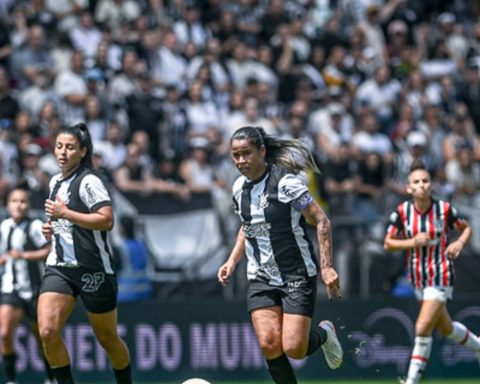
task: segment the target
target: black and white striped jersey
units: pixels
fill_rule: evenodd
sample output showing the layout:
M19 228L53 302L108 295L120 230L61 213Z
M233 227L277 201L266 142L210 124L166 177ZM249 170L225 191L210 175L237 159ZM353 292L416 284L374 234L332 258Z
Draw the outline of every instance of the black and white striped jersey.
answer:
M52 248L46 262L47 266L66 266L70 267L81 266L111 274L113 274L112 252L107 237L107 231L87 229L77 225L66 219L52 219L53 234L52 239ZM104 183L94 172L86 168L81 168L65 180L60 174L53 176L50 182L50 199L54 201L57 195L67 204L68 208L78 212L87 213L93 212L104 206L112 204L110 196Z
M301 176L290 173L287 169L274 165L268 165L265 174L258 180L253 181L241 175L233 184L233 196L234 208L243 223L243 231L246 239L245 245L248 262L247 269L247 276L249 280L261 280L275 286L280 286L287 282L314 276L318 273L318 261L315 256L313 246L306 233L306 223L301 211L313 201L306 185L306 180Z
M37 295L39 290L44 268L44 261L31 261L23 259L15 259L8 257L4 266L4 271L1 278L1 293L6 294L15 293L24 300L28 300ZM1 253L4 254L13 249L21 252L43 248L48 242L42 233L42 221L38 219L31 220L27 218L17 225L12 218L7 218L0 223L0 230L1 242L0 240Z

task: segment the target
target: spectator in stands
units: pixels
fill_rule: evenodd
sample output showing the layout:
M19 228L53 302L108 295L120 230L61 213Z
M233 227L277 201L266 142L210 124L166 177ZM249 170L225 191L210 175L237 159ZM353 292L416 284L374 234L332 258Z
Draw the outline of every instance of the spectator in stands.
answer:
M99 0L96 4L94 14L95 21L107 27L111 32L114 39L121 39L121 27L123 22L132 22L140 16L141 12L140 4L132 0Z
M178 171L181 178L190 192L210 192L212 196L212 201L219 214L223 217L228 216L231 206L231 201L226 190L227 183L211 160L212 152L212 145L206 137L198 136L190 139L189 144L189 154L180 162Z
M124 143L125 134L123 130L118 122L114 120L110 120L107 126L106 141L98 141L94 143L96 148L101 148L104 154L105 163L104 165L112 172L119 168L124 162L126 157L126 147Z
M103 106L101 102L100 98L95 95L87 95L85 102L85 123L88 124L92 137L93 142L105 140L106 136L107 126L108 123L106 111L103 110Z
M317 109L311 114L309 124L311 130L315 136L316 140L316 146L319 151L319 155L324 162L328 158L333 158L337 156L339 147L342 142L349 143L352 141L353 131L353 121L351 115L347 112L342 104L334 101L322 108Z
M114 178L115 184L119 191L129 193L133 193L143 195L147 195L153 192L151 180L151 170L142 163L140 148L134 143L127 144L125 162L118 168L114 172Z
M93 145L86 124L80 123L59 131L55 141L55 152L61 172L51 178L49 198L45 202L45 213L49 220L43 225L42 232L47 239L52 241L51 251L46 262L47 266L42 282L38 304L38 323L44 351L58 384L74 384L69 353L62 338L62 332L79 295L85 307L96 338L106 352L113 370L117 384L132 384L129 350L118 334L117 325L117 283L113 268L113 260L107 238L107 232L112 230L114 221L111 199L105 184L92 170L92 159Z
M188 95L184 105L189 128L188 133L189 137L200 136L208 136L210 130L219 130L219 111L215 103L211 100L209 101L205 100L202 94L203 84L202 80L194 80L190 85L188 89Z
M448 123L450 130L448 134L445 137L442 144L443 150L443 160L448 161L455 158L456 150L459 147L465 144L470 145L473 150L475 160L480 160L480 141L478 135L477 135L472 121L468 114L465 106L462 104L454 115L448 117Z
M49 48L47 48L44 28L40 24L35 24L29 27L26 45L14 52L12 56L12 63L11 61L13 75L17 83L18 89L23 89L33 82L36 75L39 71L41 71L50 77L54 77L54 62Z
M379 229L377 225L382 225L381 218L385 207L384 203L386 188L386 172L382 157L374 151L367 154L360 161L354 177L354 188L356 195L354 204L355 212L364 224L362 228L366 228L368 234L376 235L375 229Z
M446 301L452 298L453 288L453 261L458 258L472 234L470 226L448 202L440 200L433 200L431 196L432 187L430 174L420 160L413 164L408 179L407 189L412 199L401 203L390 216L390 220L384 240L385 249L391 251L403 250L407 252L410 280L415 289L415 294L420 304L420 311L415 324L415 339L406 380L401 381L406 384L415 384L419 382L429 360L433 339L432 334L434 329L438 330L442 336L475 352L480 360L480 339L462 324L456 321L452 322L446 306ZM454 240L449 242L446 237L450 229L456 229L460 235Z
M50 176L40 168L39 163L40 158L43 152L42 148L38 145L34 143L31 143L26 146L24 151L20 153L21 159L21 168L19 178L22 181L27 185L30 192L31 205L36 209L43 209L43 203L48 194L48 184Z
M74 51L71 60L71 66L69 70L59 73L55 80L55 90L61 99L61 108L60 110L66 124L74 124L80 121L83 121L85 117L85 103L87 96L87 86L84 74L84 55L79 51Z
M338 144L335 150L335 155L328 158L323 168L322 174L324 175L325 191L327 194L328 205L330 214L335 215L351 215L353 212L353 205L355 181L355 175L357 168L357 163L352 157L351 145L347 142L343 141Z
M130 136L139 131L143 131L148 135L149 145L147 149L149 155L156 159L159 155L160 145L160 125L163 119L161 103L160 99L153 94L151 81L152 80L148 72L143 72L137 74L136 81L136 92L130 95L126 96L125 100L126 110L128 118L129 134Z
M10 80L11 80L6 68L0 67L0 115L2 119L7 120L12 123L20 108L18 101L12 94L12 88L11 90Z
M375 151L381 155L383 159L387 164L391 164L394 156L392 144L388 136L381 132L380 129L379 121L376 114L372 111L367 110L361 117L360 115L359 130L352 136L352 141L354 153L359 157L363 154L369 153Z
M79 18L79 22L69 31L72 44L75 49L76 50L81 52L85 58L86 64L87 67L91 67L95 61L99 43L101 42L102 36L101 31L95 26L92 14L87 10L82 10Z
M61 32L67 32L72 30L78 23L78 16L81 12L86 10L89 5L90 0L46 0L46 7L49 11L53 13L58 24L57 29Z
M237 265L246 253L248 261L247 277L249 281L248 296L248 308L259 343L273 381L278 384L297 383L296 377L288 358L301 359L322 347L327 363L331 369L339 368L343 360L343 350L336 336L334 324L329 321L321 321L318 327L311 327L317 292L317 276L320 271L330 299L339 294L340 285L338 275L333 267L330 223L324 212L311 196L304 180L298 173L303 170L316 168L311 159L311 153L298 142L291 140L280 140L272 136L268 136L262 128L248 126L239 128L231 137L231 152L235 165L242 175L235 181L233 188L234 207L242 222L235 245L227 261L218 269L218 280L223 286L228 283ZM312 253L313 247L306 235L303 218L315 223L320 250L319 263ZM278 248L277 241L284 244ZM284 261L289 258L289 267ZM299 247L299 241L305 245ZM298 156L292 155L293 150Z
M475 160L474 151L470 143L465 142L457 146L455 158L448 160L445 166L445 171L446 179L454 186L455 190L452 199L452 204L454 204L462 215L468 219L472 229L473 237L471 243L472 248L475 252L480 254L480 173L480 164Z
M173 29L177 37L180 46L185 47L188 42L193 43L198 49L202 49L205 45L210 35L210 31L201 23L199 11L194 2L189 0L189 1L184 2L183 7L181 10L183 16L177 20L173 25Z
M391 125L394 114L394 107L401 90L401 85L396 79L392 79L390 69L385 65L381 65L376 69L372 78L364 81L358 88L356 95L356 108L369 107L376 115L379 120L381 131L385 132L390 123Z

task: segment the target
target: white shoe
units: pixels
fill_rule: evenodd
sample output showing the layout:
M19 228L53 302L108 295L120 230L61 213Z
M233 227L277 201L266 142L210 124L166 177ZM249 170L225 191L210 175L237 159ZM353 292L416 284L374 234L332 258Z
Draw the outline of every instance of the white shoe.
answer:
M343 361L343 350L341 345L336 334L335 328L332 322L327 320L325 320L320 322L319 326L325 330L327 334L327 339L321 346L328 366L332 369L337 369L342 365Z
M57 381L55 379L49 380L51 379L45 379L44 384L57 384Z

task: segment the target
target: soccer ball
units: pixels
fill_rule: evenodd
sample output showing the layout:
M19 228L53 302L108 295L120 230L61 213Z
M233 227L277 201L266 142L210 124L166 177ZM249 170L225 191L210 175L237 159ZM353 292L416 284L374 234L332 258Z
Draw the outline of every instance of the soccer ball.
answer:
M183 382L182 384L212 384L206 380L199 378L192 378Z

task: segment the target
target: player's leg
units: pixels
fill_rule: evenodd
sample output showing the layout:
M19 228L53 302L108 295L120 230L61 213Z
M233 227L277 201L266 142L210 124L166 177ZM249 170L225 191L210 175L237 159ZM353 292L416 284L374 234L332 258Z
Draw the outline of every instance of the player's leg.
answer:
M97 313L87 312L96 337L98 341L105 350L110 361L118 384L131 384L132 380L129 351L122 339L120 337L117 331L117 309L110 310L112 311L101 313Z
M415 328L416 334L414 346L411 357L406 384L414 384L418 383L426 367L430 356L432 343L432 333L437 324L442 309L445 304L442 302L435 300L426 300L421 303L420 311L416 321Z
M292 367L282 347L282 337L283 313L280 306L271 306L269 307L258 308L251 311L251 316L254 329L256 333L259 344L268 366L268 368L273 380L277 384L293 384L297 383L296 377Z
M32 320L31 325L31 331L37 340L43 355L45 371L46 378L45 383L53 383L54 381L54 375L49 363L48 362L46 358L44 351L43 353L42 343L39 332L38 323L35 318L35 320Z
M74 296L66 294L54 292L42 292L39 298L37 311L38 313L38 326L40 337L45 355L57 381L60 384L74 384L71 372L70 359L68 352L62 338L62 331L73 309L76 300Z
M16 382L16 371L15 367L16 357L14 346L15 331L23 316L23 310L12 305L6 304L2 304L0 307L0 326L1 348L2 360L3 358L5 376L7 384Z
M447 309L446 306L444 306L438 321L437 328L442 336L446 337L458 344L459 344L473 351L480 357L480 341L477 336L472 333L465 325L461 323L456 321L452 321Z
M311 327L311 321L315 307L316 302L317 282L316 278L309 279L301 280L290 283L284 291L284 296L282 299L282 306L284 313L283 323L282 342L283 348L287 355L294 358L302 358L313 353L321 347L324 353L327 363L331 369L335 369L341 366L343 359L343 351L336 335L335 327L331 321L323 321L317 326Z

